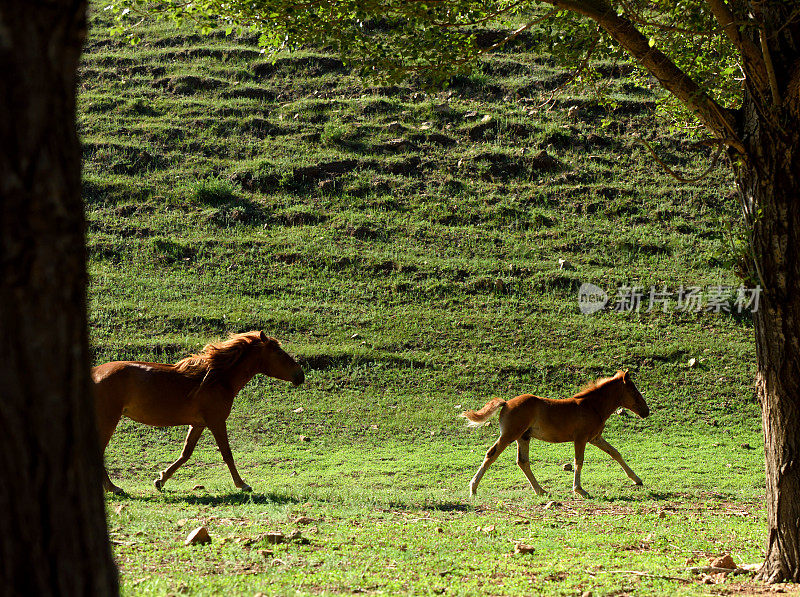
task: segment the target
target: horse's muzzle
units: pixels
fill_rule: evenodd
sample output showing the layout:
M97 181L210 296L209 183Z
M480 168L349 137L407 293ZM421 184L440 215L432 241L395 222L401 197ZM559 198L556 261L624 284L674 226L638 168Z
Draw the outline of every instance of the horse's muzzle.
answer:
M650 414L650 410L651 409L647 408L640 413L638 413L641 418L645 418L649 416Z
M300 369L293 376L291 382L294 386L298 386L302 384L304 382L305 378L304 372Z

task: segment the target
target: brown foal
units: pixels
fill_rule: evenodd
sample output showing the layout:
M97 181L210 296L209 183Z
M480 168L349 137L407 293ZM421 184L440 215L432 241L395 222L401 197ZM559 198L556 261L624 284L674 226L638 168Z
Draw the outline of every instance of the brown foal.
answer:
M106 363L93 368L95 411L100 443L104 452L122 415L138 422L153 426L190 425L181 456L158 476L154 483L159 491L177 469L189 459L204 429L209 428L230 471L235 486L243 491L251 491L251 487L244 482L237 471L229 445L226 423L235 397L251 378L260 373L298 385L304 381L304 373L294 359L281 349L279 342L259 330L231 336L228 340L206 345L202 352L172 364L119 361ZM124 493L121 488L113 484L104 469L103 487L107 492Z
M488 468L512 442L517 441L517 463L535 492L540 496L545 493L531 471L529 457L529 439L534 438L553 443L564 442L574 442L575 453L573 491L583 497L589 497L581 486L581 471L586 443L590 443L604 451L617 461L631 480L637 485L642 485L642 481L626 463L618 451L601 436L607 419L620 407L626 408L643 418L649 416L649 407L626 371L617 371L613 377L599 379L586 386L577 394L571 398L560 400L549 399L527 394L518 396L508 401L498 398L493 399L478 411L465 411L461 416L467 418L469 425L476 426L485 422L495 411L500 410L499 421L500 437L487 452L484 461L470 483L470 495L476 495L478 484Z

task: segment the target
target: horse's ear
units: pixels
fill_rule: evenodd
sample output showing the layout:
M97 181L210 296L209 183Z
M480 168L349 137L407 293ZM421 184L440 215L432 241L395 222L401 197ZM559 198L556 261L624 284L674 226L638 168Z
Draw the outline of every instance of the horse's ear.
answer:
M630 375L628 369L624 369L623 372L622 378L624 383L626 383L630 382Z
M262 342L267 342L268 340L267 336L266 335L263 330L260 333L260 338Z

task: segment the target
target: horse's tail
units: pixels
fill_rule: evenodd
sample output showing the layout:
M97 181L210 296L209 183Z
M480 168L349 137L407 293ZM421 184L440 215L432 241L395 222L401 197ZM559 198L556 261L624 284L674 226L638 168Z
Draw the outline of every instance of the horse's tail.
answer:
M505 406L506 402L503 398L495 398L488 402L484 407L477 411L469 410L465 411L460 415L468 420L467 425L472 427L481 425L486 421L499 409Z

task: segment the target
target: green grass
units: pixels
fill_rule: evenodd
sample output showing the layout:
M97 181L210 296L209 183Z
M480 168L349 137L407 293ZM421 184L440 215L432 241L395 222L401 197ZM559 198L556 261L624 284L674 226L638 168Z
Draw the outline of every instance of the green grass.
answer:
M98 14L80 73L79 120L84 149L84 194L89 232L91 331L96 363L114 359L173 361L228 333L259 329L277 337L304 365L308 382L298 390L258 377L241 392L229 421L235 458L254 496L235 495L227 471L208 437L160 496L150 482L179 452L184 429L155 430L123 421L106 454L111 474L132 496L107 500L125 594L378 593L695 595L721 590L756 591L758 587L736 577L721 588L686 579L686 563L730 551L739 562L759 561L765 536L763 456L758 405L752 389L755 356L749 317L708 313L580 313L576 294L582 281L613 291L622 284L667 287L740 284L728 267L723 224L738 221L726 171L691 185L676 185L650 160L637 135L655 143L673 169L698 172L710 157L682 152L690 137L671 134L652 112L657 95L620 77L605 81L618 103L611 115L589 95L563 95L551 109L537 108L566 75L523 44L486 60L477 76L458 78L443 92L424 92L411 84L385 88L361 81L331 55L309 51L267 60L250 37L206 37L160 25L146 25L136 48L106 36ZM570 496L570 446L532 445L533 471L552 495L538 499L524 485L511 448L486 475L477 500L466 499L467 484L493 439L497 426L470 432L455 415L496 395L570 396L582 383L627 367L652 408L651 418L613 417L605 434L647 484L634 489L614 462L590 447L583 477L591 501ZM301 530L311 543L264 546L264 532L294 529L290 520L302 513L316 521ZM200 523L210 526L212 545L187 549L181 540ZM515 540L535 546L533 554L512 554ZM542 149L558 161L547 165L536 157ZM558 269L563 258L575 269Z
M540 498L524 487L510 449L488 473L476 499L466 498L467 483L492 437L487 431L453 433L451 438L433 437L413 445L401 440L356 439L350 446L323 436L308 442L290 440L274 446L246 445L237 451L243 476L254 485L254 495L232 494L227 472L208 441L162 495L148 484L153 471L127 470L124 484L134 497L109 500L110 522L126 590L132 594L160 594L168 590L210 595L222 592L275 594L371 592L441 594L571 594L582 591L669 595L705 594L707 587L686 573L687 564L704 565L708 557L729 551L739 563L758 561L762 549L761 530L765 523L762 504L761 451L740 448L743 437L757 445L758 435L720 434L717 447L686 431L666 432L647 441L612 429L608 434L645 480L645 488L632 487L616 464L597 451L588 453L583 479L593 499L580 501L571 495L571 474L560 469L571 458L569 447L533 444L534 471L551 495ZM267 545L264 534L278 531L288 535L297 528L310 544ZM182 542L189 530L202 524L210 528L212 544L187 548ZM158 466L168 463L169 450L162 446L148 452ZM532 554L513 554L516 541L534 547ZM298 516L309 516L314 522L293 525ZM646 572L650 577L622 571ZM682 583L665 577L687 578Z

